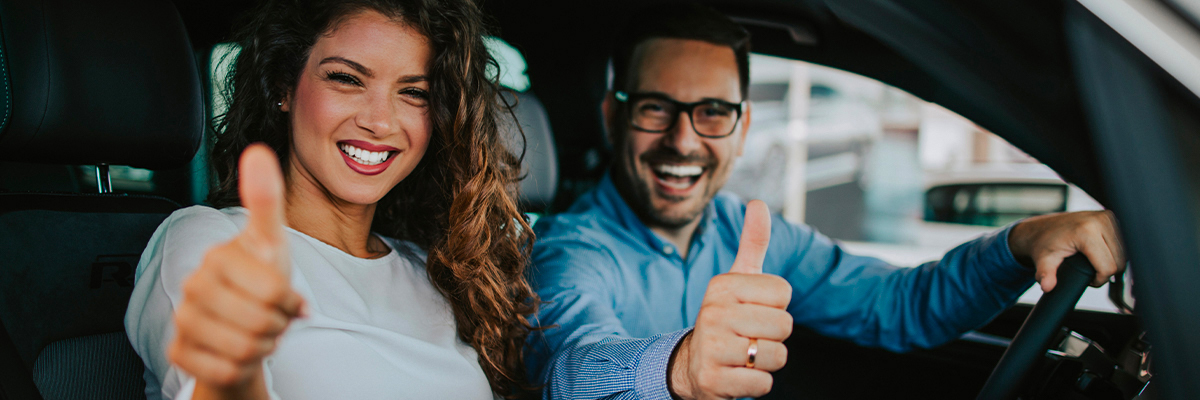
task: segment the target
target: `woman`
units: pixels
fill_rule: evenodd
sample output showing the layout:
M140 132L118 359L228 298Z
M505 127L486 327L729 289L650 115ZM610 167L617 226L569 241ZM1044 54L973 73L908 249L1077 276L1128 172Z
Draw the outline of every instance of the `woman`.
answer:
M469 0L278 0L260 5L239 35L241 48L230 83L230 109L216 127L219 133L212 157L220 182L208 201L220 209L197 206L175 212L157 229L139 264L136 288L126 316L127 333L146 365L147 395L151 398L483 398L518 396L524 389L520 346L530 326L522 316L534 312L535 298L523 278L523 267L533 238L512 197L519 161L502 147L497 129L498 85L485 71L493 62L484 46L480 12Z

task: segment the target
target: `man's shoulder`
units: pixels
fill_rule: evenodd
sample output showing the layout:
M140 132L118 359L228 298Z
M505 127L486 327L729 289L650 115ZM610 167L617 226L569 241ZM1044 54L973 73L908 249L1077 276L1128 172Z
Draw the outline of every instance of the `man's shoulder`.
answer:
M610 237L619 234L622 228L607 218L594 212L567 212L540 218L534 226L534 230L537 236L538 245L553 245L554 243L573 242L599 247L603 247Z

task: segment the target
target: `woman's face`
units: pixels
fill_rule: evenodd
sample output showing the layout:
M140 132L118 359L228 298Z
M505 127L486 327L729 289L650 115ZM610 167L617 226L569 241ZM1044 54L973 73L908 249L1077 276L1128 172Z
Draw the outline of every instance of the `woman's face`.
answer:
M294 91L284 100L282 110L290 114L292 130L288 171L290 191L311 189L347 203L365 205L374 204L414 169L426 151L431 135L428 71L431 50L426 38L413 28L373 11L364 11L347 18L330 32L318 38L312 49Z

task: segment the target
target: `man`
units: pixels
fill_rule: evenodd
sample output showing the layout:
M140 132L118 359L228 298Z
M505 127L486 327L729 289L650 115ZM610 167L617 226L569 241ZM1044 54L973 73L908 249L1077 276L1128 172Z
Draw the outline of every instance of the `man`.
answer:
M1105 212L1061 214L1031 218L953 249L941 260L913 268L896 268L876 259L851 255L808 227L769 217L762 202L745 203L720 191L742 149L752 112L747 102L749 34L722 15L701 6L672 4L639 12L617 39L613 58L614 84L601 106L615 154L612 168L596 189L582 196L567 212L538 220L531 282L545 303L533 324L550 327L529 337L527 364L532 378L545 385L546 398L698 399L761 396L770 390L771 374L785 364L788 350L782 345L796 322L827 335L896 351L937 346L983 324L1012 303L1037 279L1046 291L1054 286L1054 273L1063 258L1082 251L1097 268L1096 287L1123 268L1124 260L1111 215Z

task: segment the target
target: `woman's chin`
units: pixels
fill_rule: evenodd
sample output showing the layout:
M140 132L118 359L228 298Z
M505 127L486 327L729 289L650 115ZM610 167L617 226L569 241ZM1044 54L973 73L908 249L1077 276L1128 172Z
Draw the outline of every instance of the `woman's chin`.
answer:
M338 203L349 205L372 205L378 203L390 190L394 185L383 187L376 182L375 184L359 183L353 183L344 180L330 184L322 184L324 195Z

